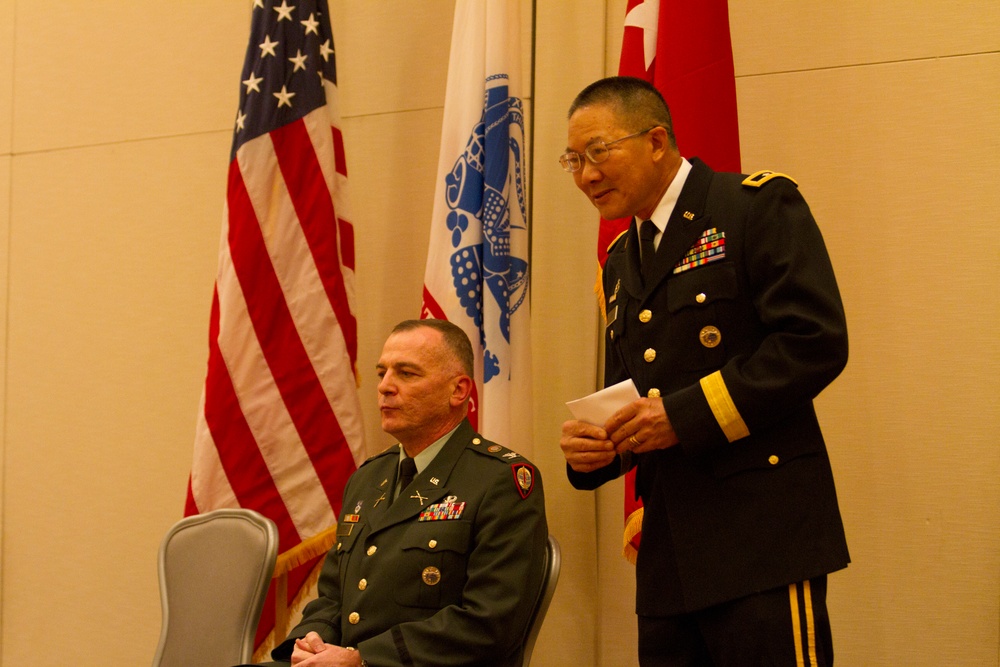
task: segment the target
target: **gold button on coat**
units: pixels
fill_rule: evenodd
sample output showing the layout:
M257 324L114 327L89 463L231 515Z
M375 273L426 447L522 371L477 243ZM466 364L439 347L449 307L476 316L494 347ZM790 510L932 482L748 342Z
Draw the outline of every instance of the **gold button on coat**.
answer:
M359 581L358 585L358 589L362 591L365 591L367 587L367 580L363 578Z
M779 457L776 455L771 455L768 460L771 465L776 465L779 461Z
M377 546L373 545L372 545L368 548L367 552L367 556L371 556L375 554L377 550Z
M695 298L697 303L701 304L705 302L707 298L706 294L704 293L699 293Z
M659 389L654 387L648 390L647 395L650 398L658 398L662 395Z
M639 320L643 323L647 323L651 320L652 316L652 312L647 309L643 309L639 314Z
M647 362L651 362L655 360L657 354L655 349L649 347L644 353L644 360Z
M352 612L349 616L348 621L353 625L357 625L360 621L360 615L356 612Z
M437 544L438 544L437 540L433 539L431 539L428 543L428 547L432 549L436 548Z
M706 326L699 332L699 339L702 345L708 348L714 348L720 344L722 336L718 328L711 326Z
M422 572L422 579L424 583L430 586L433 586L439 583L441 579L441 574L439 569L433 566L428 566Z

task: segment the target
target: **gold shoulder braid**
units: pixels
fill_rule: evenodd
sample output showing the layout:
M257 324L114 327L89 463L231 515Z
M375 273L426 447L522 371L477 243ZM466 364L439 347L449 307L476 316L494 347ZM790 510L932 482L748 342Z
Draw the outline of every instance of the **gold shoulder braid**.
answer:
M786 174L775 172L768 170L762 170L754 173L742 181L742 185L746 186L759 188L771 180L777 178L784 178L789 180L797 186L798 184L795 180Z

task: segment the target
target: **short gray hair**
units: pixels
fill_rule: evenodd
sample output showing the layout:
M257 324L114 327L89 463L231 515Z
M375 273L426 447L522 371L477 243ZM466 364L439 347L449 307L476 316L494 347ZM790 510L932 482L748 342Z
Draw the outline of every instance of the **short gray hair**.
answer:
M449 321L437 319L413 319L402 321L394 327L390 335L405 331L410 331L421 328L430 328L440 332L447 347L461 366L466 375L474 378L474 355L470 340L465 332L461 328Z

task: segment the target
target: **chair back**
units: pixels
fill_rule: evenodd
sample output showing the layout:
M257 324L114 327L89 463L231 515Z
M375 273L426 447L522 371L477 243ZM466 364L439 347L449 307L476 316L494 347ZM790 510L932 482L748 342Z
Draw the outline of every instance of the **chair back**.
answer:
M167 532L160 546L158 561L162 617L161 634L152 665L156 667L221 667L249 662L252 658L254 637L277 557L278 535L275 523L254 511L245 509L221 509L181 519Z
M545 616L555 592L559 577L561 566L561 551L559 543L554 536L549 534L546 545L544 574L541 587L532 613L524 646L523 667L528 667L533 649L540 631Z

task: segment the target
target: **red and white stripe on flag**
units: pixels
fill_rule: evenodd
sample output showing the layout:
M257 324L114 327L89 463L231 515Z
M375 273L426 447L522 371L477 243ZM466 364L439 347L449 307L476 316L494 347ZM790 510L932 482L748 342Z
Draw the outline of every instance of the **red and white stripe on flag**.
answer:
M457 0L455 11L442 134L424 286L422 317L450 320L468 333L476 353L476 387L469 420L487 437L501 442L530 457L531 427L530 329L528 255L529 226L526 213L524 108L520 93L520 29L519 0Z
M230 507L254 508L277 523L280 539L277 575L288 574L288 602L293 604L315 564L332 545L345 482L365 456L356 370L357 328L354 313L354 237L346 193L347 175L340 124L332 37L325 0L307 0L292 7L259 1L254 8L229 168L218 269L210 317L208 365L196 433L185 515ZM259 646L275 625L274 603L266 604L256 638Z
M654 84L669 106L679 150L684 157L699 157L712 168L721 171L740 172L740 158L735 79L729 25L727 0L628 0L618 74L642 78ZM642 502L634 498L634 470L626 476L624 556L634 563L641 537ZM630 224L630 219L602 220L598 240L598 261L603 268L608 246Z

